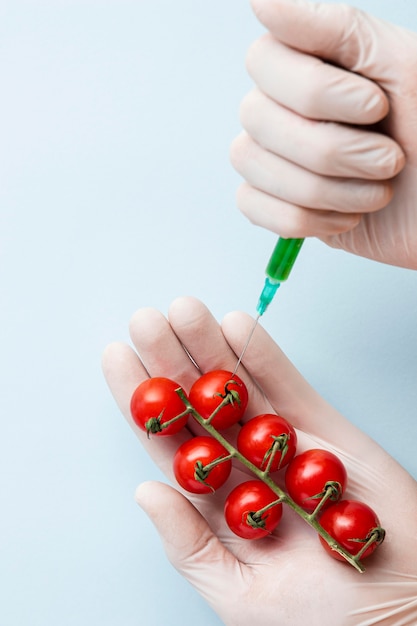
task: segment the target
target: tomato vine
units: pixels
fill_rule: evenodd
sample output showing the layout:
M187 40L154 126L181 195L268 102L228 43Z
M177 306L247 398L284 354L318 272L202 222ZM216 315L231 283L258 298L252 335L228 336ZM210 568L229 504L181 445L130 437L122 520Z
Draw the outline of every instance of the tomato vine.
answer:
M192 437L179 447L174 457L174 473L178 483L190 493L211 493L223 485L230 475L233 459L245 466L253 476L253 480L238 485L229 495L225 504L225 518L232 532L248 539L257 539L272 533L282 517L282 504L291 509L316 531L323 546L334 558L347 562L359 572L365 572L362 560L370 555L383 540L385 534L375 513L364 503L342 499L348 474L340 460L330 451L314 449L296 455L297 435L292 425L279 415L264 414L253 417L241 427L235 447L221 432L237 423L243 416L248 403L247 388L239 377L223 370L216 370L202 375L193 385L188 395L181 386L168 379L160 378L149 379L137 387L132 397L131 411L134 421L149 435L175 434L184 426L190 416L206 431L206 436ZM285 490L278 485L270 474L285 467Z

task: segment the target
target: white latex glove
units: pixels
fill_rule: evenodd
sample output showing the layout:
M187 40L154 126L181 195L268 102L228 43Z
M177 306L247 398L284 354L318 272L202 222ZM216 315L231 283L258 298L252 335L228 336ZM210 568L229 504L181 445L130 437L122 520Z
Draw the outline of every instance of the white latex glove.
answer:
M253 10L269 31L250 47L246 66L257 87L242 100L241 119L245 131L231 145L232 164L247 182L238 190L238 207L252 222L286 237L317 236L330 245L386 263L417 269L417 34L382 21L352 7L342 4L313 3L302 0L252 0Z
M389 455L324 401L307 383L263 329L258 326L239 373L247 384L250 398L246 419L263 412L278 412L294 424L299 438L298 450L319 446L333 450L345 464L350 480L346 497L365 501L375 510L387 532L386 540L366 563L366 573L360 574L350 565L338 562L325 553L314 531L290 510L285 510L281 523L271 536L254 542L241 539L229 532L223 517L223 501L234 485L247 479L247 474L236 465L229 480L216 494L187 498L174 488L157 482L144 483L137 490L136 499L153 521L161 536L169 559L181 574L199 591L227 626L250 626L254 624L296 626L315 625L348 626L417 626L417 483ZM189 298L180 298L171 305L168 320L155 309L140 309L131 322L131 337L140 356L126 344L112 344L107 348L103 360L105 376L119 406L147 451L171 480L173 455L179 444L197 432L195 423L174 437L148 438L132 422L129 407L131 395L138 384L150 375L171 377L187 390L199 374L184 348L191 354L202 371L220 368L234 369L238 353L254 320L242 313L229 314L220 327L202 302Z

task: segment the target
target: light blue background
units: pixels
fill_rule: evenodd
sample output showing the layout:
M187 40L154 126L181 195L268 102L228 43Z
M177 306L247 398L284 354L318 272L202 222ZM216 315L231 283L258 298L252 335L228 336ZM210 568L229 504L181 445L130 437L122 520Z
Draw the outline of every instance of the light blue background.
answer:
M160 476L117 411L103 380L99 364L103 347L114 339L128 340L127 321L137 308L149 304L164 310L177 295L191 294L204 299L219 319L232 308L253 312L275 236L250 225L235 208L235 192L240 180L229 164L229 144L239 131L238 105L251 86L243 65L247 47L262 31L243 0L112 0L67 0L43 1L3 0L0 4L0 147L1 410L0 463L0 623L4 626L150 626L203 624L213 626L221 623L190 586L167 563L154 528L132 500L136 484ZM416 477L417 401L417 274L346 255L313 240L307 241L291 277L262 321L309 381L343 413L373 436ZM415 0L363 1L360 7L417 30Z

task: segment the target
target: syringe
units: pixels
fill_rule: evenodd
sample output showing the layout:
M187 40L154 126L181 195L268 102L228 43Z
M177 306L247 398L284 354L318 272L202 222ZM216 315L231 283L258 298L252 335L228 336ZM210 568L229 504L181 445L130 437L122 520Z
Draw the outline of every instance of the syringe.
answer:
M287 239L280 237L273 251L265 271L266 275L265 283L259 299L258 304L256 309L259 317L264 313L271 302L275 294L281 283L287 280L293 266L303 243L305 239L299 239L293 238Z
M304 239L291 238L287 239L280 237L272 253L265 271L266 274L265 283L256 308L257 316L250 332L244 345L232 375L235 374L240 364L253 335L260 317L264 314L269 305L272 301L281 283L287 280L303 243Z

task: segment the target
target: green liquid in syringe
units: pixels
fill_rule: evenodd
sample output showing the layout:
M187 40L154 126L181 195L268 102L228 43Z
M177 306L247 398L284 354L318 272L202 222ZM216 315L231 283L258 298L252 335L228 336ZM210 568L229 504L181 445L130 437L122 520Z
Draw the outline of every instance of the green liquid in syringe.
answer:
M299 239L291 238L289 239L279 238L265 271L266 275L271 279L275 281L281 282L285 281L288 277L303 243L305 239Z
M260 296L257 307L258 318L264 313L274 297L277 290L281 283L285 281L288 277L303 243L304 239L299 239L291 238L289 239L279 238L267 266L265 271L266 275L265 284Z

